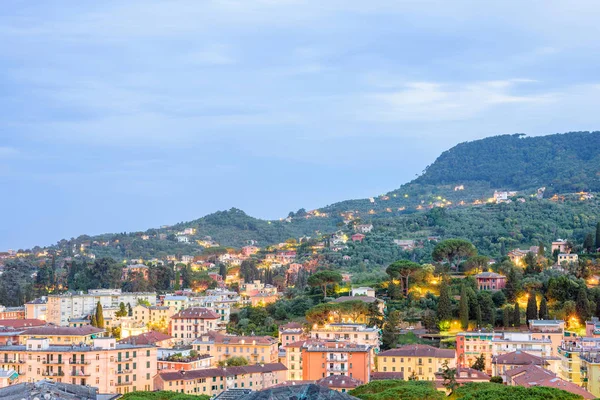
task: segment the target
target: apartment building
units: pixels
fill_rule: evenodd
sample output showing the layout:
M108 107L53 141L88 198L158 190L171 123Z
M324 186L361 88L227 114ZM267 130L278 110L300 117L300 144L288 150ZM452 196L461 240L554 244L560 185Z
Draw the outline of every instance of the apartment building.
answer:
M554 357L558 356L558 350L563 340L564 334L565 322L562 320L530 320L529 324L531 335L533 340L549 339L551 343L551 356Z
M492 362L493 352L492 339L501 337L501 333L487 332L458 332L456 338L456 347L457 365L463 367L470 367L480 355L484 354L485 366L485 371L488 375L492 373Z
M344 342L330 341L315 341L309 342L302 346L302 379L314 381L328 376L339 375L347 376L368 383L370 379L370 372L373 359L372 356L372 347L369 345Z
M209 295L201 297L197 297L190 299L190 305L196 307L203 307L212 310L218 314L220 318L218 322L219 329L225 329L230 320L231 310L240 300L239 296L231 298L224 290L222 294Z
M551 339L538 337L536 339L531 332L502 332L499 337L492 337L492 347L493 355L496 356L517 351L522 351L544 358L548 358L552 356L552 343Z
M97 289L95 290L89 290L87 294L82 293L76 294L49 295L46 308L46 320L50 323L62 326L68 326L71 319L79 319L91 315L95 310L99 301L104 309L118 309L120 303L129 304L133 307L140 301L147 302L151 305L156 305L156 293L124 293L119 289Z
M218 328L217 324L220 319L219 315L215 312L206 308L196 307L191 307L174 314L171 318L169 329L169 334L178 342L184 344L188 344L199 338L203 335Z
M36 382L46 379L52 379L58 382L98 387L100 393L126 393L138 390L153 390L153 377L157 371L156 358L156 350L155 346L127 345L117 344L114 338L100 338L94 339L91 345L51 345L50 340L46 338L30 338L22 345L0 346L0 367L4 369L9 368L15 369L19 375L21 382Z
M398 372L403 373L404 379L408 379L427 380L434 381L436 373L441 372L445 363L451 368L456 367L456 351L447 349L441 349L426 345L408 345L393 349L379 353L376 357L377 372Z
M42 297L38 298L26 303L25 306L25 319L35 319L46 320L47 304L47 296Z
M51 345L67 345L92 344L94 339L104 336L105 330L103 329L94 327L89 325L78 327L44 326L31 328L24 331L19 335L19 343L23 344L30 339L39 339L44 338L48 340Z
M162 371L154 377L154 390L170 391L192 395L199 395L216 396L228 389L250 389L254 391L258 391L269 388L285 381L285 365L278 363L272 363L233 367L204 369L187 371Z
M318 340L339 340L357 344L372 346L371 347L373 351L378 351L380 346L380 336L379 329L375 327L368 327L364 324L344 323L335 323L331 324L327 324L322 326L314 325L310 332L310 338Z
M166 295L163 300L163 305L167 307L173 307L178 311L185 309L188 305L189 300L187 296L170 295Z
M308 336L304 331L303 325L299 323L295 322L291 322L286 324L279 327L278 332L278 337L280 343L283 349L289 344L297 342L303 340L307 340Z
M212 356L215 364L226 360L231 357L242 357L247 359L249 364L262 363L278 363L278 343L275 338L268 336L243 336L227 335L216 332L211 332L202 335L192 343L194 349L201 354L208 354Z
M165 306L150 306L139 304L132 308L132 316L135 321L144 326L148 326L148 325L168 327L172 316L176 313L176 308L172 306L171 307Z
M506 383L507 381L506 372L513 369L528 365L537 365L547 369L549 363L544 359L525 352L518 351L516 352L504 354L494 357L493 361L492 376L501 376Z
M600 338L574 337L565 338L558 350L559 366L557 372L560 377L565 380L583 386L587 385L588 380L582 372L585 368L582 364L582 356L584 355L590 360L595 359L600 352Z

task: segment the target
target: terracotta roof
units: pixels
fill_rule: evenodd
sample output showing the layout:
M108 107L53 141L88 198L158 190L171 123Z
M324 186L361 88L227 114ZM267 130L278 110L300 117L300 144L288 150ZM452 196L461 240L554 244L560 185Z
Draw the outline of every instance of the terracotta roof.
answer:
M279 327L280 330L293 329L302 329L303 327L304 326L300 323L296 322L290 322L286 324Z
M517 351L513 352L504 354L494 357L494 362L498 364L505 365L530 365L528 364L541 365L546 364L546 362L540 357L528 353L526 352Z
M181 311L171 317L171 319L220 319L220 316L214 311L206 308L198 307L192 307Z
M90 325L85 325L87 326L75 327L51 326L47 326L28 329L20 335L35 336L54 336L58 335L67 336L65 335L74 336L86 336L94 334L101 333L105 331L104 329L94 327Z
M325 377L317 381L316 380L316 384L322 386L330 388L355 388L363 384L363 382L357 379L348 376L340 375L333 375L331 376Z
M165 340L172 339L172 336L155 331L149 331L135 336L131 336L126 338L119 341L120 344L133 344L146 345L148 344L153 345L157 343Z
M269 345L277 343L277 339L270 336L243 336L225 335L215 332L210 332L215 344L243 344L240 342L248 343L265 344L269 344Z
M404 380L404 374L401 372L371 372L370 377L371 380L387 380L391 379Z
M564 380L560 378L555 374L541 367L534 365L530 365L522 367L514 368L510 370L506 371L507 376L512 377L512 382L518 386L529 387L536 386L551 387L567 391L574 394L581 396L586 399L594 399L596 397L581 387L573 383Z
M455 358L455 350L445 349L441 349L426 345L416 345L407 345L394 349L387 350L382 352L378 354L378 357L397 356L431 357L438 358Z
M200 378L217 377L221 376L223 377L248 374L261 373L267 373L288 370L282 363L268 363L266 364L259 364L253 365L232 367L203 369L184 371L179 371L159 372L158 376L164 381L188 380L192 380Z
M33 327L40 327L46 325L46 321L41 320L37 319L6 319L4 320L0 320L0 328L10 328L17 329Z

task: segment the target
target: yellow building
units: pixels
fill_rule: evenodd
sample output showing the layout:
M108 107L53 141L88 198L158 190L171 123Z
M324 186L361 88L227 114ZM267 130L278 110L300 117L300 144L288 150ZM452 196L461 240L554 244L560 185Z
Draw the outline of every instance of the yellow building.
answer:
M456 367L455 350L441 349L425 345L408 345L378 353L376 357L377 372L402 372L405 380L413 378L419 380L435 380L435 373L442 371L444 363L447 362L449 367L452 368Z
M560 359L559 366L558 375L563 379L585 387L587 383L585 374L581 372L585 367L582 360L582 356L592 359L591 355L600 354L600 338L573 337L569 341L566 337L558 351L558 355Z
M269 336L242 336L226 335L215 332L210 332L200 337L192 343L194 349L201 354L208 354L212 356L215 364L221 361L224 361L231 357L242 357L247 359L249 364L262 363L278 363L278 340Z
M104 336L105 329L96 328L90 325L86 325L84 326L76 327L46 326L33 328L23 331L19 336L20 343L24 343L29 339L43 338L47 339L51 345L68 345L91 344L94 339Z
M168 371L157 374L154 379L154 390L170 391L192 395L199 395L216 396L228 389L250 389L254 391L259 391L277 385L285 380L285 365L277 363L262 364L222 368L217 368L183 371Z
M600 357L598 353L588 353L581 356L581 362L582 382L584 387L593 395L597 398L600 398Z
M165 329L168 329L171 318L176 312L177 308L176 306L149 306L138 304L132 310L134 320L145 326L151 325L155 327L160 326L164 326Z
M132 391L141 390L149 391L153 390L153 378L157 370L157 348L149 345L137 345L117 344L114 338L102 338L94 339L90 345L51 345L50 340L46 338L29 338L24 345L16 345L0 346L0 367L4 369L9 368L15 369L19 375L19 382L35 382L46 379L52 379L58 382L92 386L97 387L100 393L127 393Z

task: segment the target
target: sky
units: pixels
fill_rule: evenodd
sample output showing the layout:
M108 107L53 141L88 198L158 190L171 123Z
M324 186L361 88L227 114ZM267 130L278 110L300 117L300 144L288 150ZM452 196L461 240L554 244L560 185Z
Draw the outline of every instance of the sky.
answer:
M312 209L346 199L369 197L393 190L420 174L441 152L461 142L507 133L543 134L600 129L600 4L596 1L542 1L326 0L104 0L99 2L3 0L0 19L0 250L46 245L82 234L134 231L195 219L214 211L237 207L258 218L278 218L300 208Z

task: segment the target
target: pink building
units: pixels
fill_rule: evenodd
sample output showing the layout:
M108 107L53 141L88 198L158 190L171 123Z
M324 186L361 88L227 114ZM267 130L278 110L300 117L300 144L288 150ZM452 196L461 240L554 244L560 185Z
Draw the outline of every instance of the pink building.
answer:
M479 290L483 290L496 291L503 289L506 285L506 277L502 275L496 273L490 272L484 272L474 276L477 281L478 287Z
M362 241L365 237L365 235L360 233L357 233L351 236L351 240L354 242L362 242Z
M247 257L257 253L260 249L260 248L256 246L248 245L241 248L242 255Z

